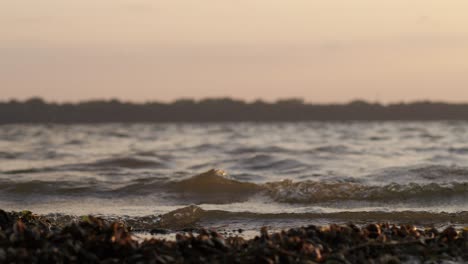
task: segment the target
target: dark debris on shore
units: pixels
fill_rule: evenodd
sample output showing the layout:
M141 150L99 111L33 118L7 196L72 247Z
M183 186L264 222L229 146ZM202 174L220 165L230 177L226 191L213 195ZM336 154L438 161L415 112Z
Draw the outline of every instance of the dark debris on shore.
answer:
M410 225L370 224L361 228L354 225L331 225L327 227L307 226L269 234L266 228L262 228L259 236L248 240L241 237L225 237L214 231L200 229L198 234L188 233L177 234L175 242L155 238L139 241L132 236L131 228L120 222L112 222L92 216L83 217L81 221L71 222L63 226L57 226L44 217L35 215L28 211L18 212L6 212L0 209L0 263L330 263L438 263L445 261L452 261L462 263L468 262L468 229L457 230L453 226L441 231L434 228L418 229Z

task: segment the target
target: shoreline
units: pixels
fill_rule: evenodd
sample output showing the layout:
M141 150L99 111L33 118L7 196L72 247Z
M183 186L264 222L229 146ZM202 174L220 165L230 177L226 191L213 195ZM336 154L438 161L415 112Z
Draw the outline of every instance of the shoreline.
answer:
M321 227L312 225L270 233L266 227L261 228L259 235L251 239L245 239L235 234L225 237L218 232L201 228L195 233L191 230L176 233L175 242L157 238L139 240L131 227L122 222L114 222L91 216L82 217L79 221L72 220L62 225L54 224L54 221L43 216L36 215L29 211L15 212L6 212L0 209L0 262L20 261L27 263L49 262L94 263L197 263L205 262L214 263L401 263L409 262L418 263L431 263L435 261L451 261L459 264L468 261L468 228L460 228L448 227L443 230L433 228L417 228L413 225L396 225L385 223L370 223L361 227L353 224L339 225L333 224Z

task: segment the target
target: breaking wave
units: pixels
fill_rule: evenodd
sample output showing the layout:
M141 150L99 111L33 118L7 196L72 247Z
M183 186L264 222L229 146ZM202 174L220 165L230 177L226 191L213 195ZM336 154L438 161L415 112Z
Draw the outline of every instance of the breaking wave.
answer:
M125 182L102 181L94 180L68 181L64 180L56 181L43 181L39 180L25 181L16 181L3 179L0 186L0 191L6 193L27 194L31 193L48 195L49 194L77 195L84 194L104 194L124 196L150 195L156 193L170 193L177 199L190 203L208 203L219 204L245 201L255 195L265 196L273 201L281 203L313 204L317 203L345 201L388 202L396 202L412 200L421 201L454 198L461 200L468 201L468 182L463 181L420 183L410 182L405 184L395 183L380 185L372 185L361 182L338 182L316 181L309 180L301 181L284 180L275 182L255 183L236 180L231 178L223 170L210 170L204 173L178 181L170 181L164 178L136 179ZM140 164L131 164L132 166Z
M243 212L235 212L220 210L205 210L198 206L194 205L182 207L161 215L151 215L139 217L114 217L106 217L115 220L120 220L125 222L135 229L146 230L157 228L163 228L173 230L181 230L187 228L193 228L199 226L205 226L206 223L219 223L223 221L250 220L255 222L270 221L278 221L290 219L299 220L301 224L314 223L320 220L326 220L326 223L347 223L352 222L358 224L364 224L370 222L389 222L397 224L411 223L425 224L441 223L455 225L464 225L468 224L468 211L464 211L453 213L421 211L395 211L391 212L375 211L344 211L332 213L261 213L247 211ZM51 218L58 222L68 222L72 219L79 219L75 216L55 214Z

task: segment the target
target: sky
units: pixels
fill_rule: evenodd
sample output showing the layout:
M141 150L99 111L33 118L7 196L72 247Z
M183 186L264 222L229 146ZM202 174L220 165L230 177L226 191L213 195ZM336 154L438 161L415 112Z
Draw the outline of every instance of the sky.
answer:
M0 100L23 99L38 96L51 101L72 101L115 98L130 101L170 101L180 98L230 97L252 101L258 99L269 101L294 97L317 103L345 102L357 99L384 102L431 100L468 103L468 0L290 0L33 0L0 0Z

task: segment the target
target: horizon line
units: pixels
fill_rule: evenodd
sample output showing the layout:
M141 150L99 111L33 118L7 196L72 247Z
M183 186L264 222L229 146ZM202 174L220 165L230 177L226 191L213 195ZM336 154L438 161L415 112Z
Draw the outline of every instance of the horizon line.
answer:
M127 100L120 98L94 98L75 100L55 100L44 98L40 96L33 96L21 99L17 98L0 99L0 104L11 103L25 103L33 101L42 102L46 104L56 104L60 105L67 104L79 104L97 102L102 102L141 105L158 103L171 105L180 102L184 102L202 103L205 101L220 101L225 100L239 103L250 104L260 103L269 104L275 104L289 102L296 102L305 105L347 105L355 103L362 103L372 105L383 105L381 106L408 104L419 104L423 103L436 104L459 105L464 105L468 104L468 100L464 101L437 100L429 99L401 100L398 101L384 102L377 100L372 100L357 98L344 101L315 102L311 101L307 101L302 97L295 96L289 97L279 98L275 100L267 100L260 98L250 100L227 96L217 96L200 98L186 97L181 97L171 100L162 100L154 99L142 101L132 100Z

